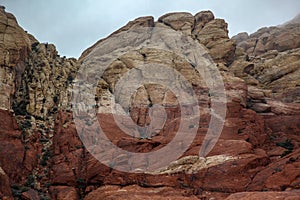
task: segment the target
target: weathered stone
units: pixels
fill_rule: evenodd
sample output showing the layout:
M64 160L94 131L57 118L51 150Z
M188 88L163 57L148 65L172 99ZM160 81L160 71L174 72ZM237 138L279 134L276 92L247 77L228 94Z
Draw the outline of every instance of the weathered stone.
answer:
M129 198L133 200L137 200L141 199L150 200L171 199L173 200L198 199L196 196L185 194L185 192L180 190L176 190L172 188L167 187L153 188L144 188L134 185L133 186L129 186L121 188L117 186L107 186L101 187L98 189L92 192L85 197L85 200L92 200L113 199L117 200L120 199Z
M266 112L270 112L271 110L271 106L267 104L261 103L255 103L251 106L251 110L252 109L258 113Z
M299 150L300 140L299 73L298 18L283 26L262 29L249 36L245 32L229 39L226 21L215 18L211 11L204 11L193 16L188 13L170 13L159 18L155 23L153 17L144 17L136 19L86 50L79 60L60 57L53 44L41 44L32 36L25 33L17 24L15 18L0 7L0 34L4 33L2 46L5 58L0 54L0 81L3 87L0 92L1 103L0 116L0 164L6 175L0 172L0 198L7 199L12 198L9 184L14 184L13 188L22 188L22 185L31 186L17 195L24 199L36 199L47 197L54 199L122 199L126 198L147 199L224 199L232 193L248 191L284 191L286 192L242 193L231 195L229 199L246 199L251 197L260 199L293 197L299 188ZM123 52L119 58L112 57L112 61L106 69L97 84L96 94L90 98L96 101L95 109L99 123L112 144L130 152L141 153L156 151L166 146L175 137L181 123L188 123L194 128L194 120L179 121L182 113L178 100L179 95L163 84L149 83L139 86L130 97L129 106L120 98L114 99L114 93L119 80L132 70L144 65L163 65L178 72L193 87L201 115L196 137L185 153L169 165L153 173L142 173L140 168L129 169L133 173L126 173L113 169L115 164L125 165L130 163L127 155L113 155L114 151L106 152L105 158L110 162L107 166L100 162L87 151L89 144L94 145L94 152L103 152L104 145L99 138L83 135L84 131L97 132L96 126L89 121L76 121L76 126L71 112L72 84L80 66L95 48L103 42L110 46L120 45L116 52ZM224 126L216 144L207 157L199 157L199 152L210 125L211 116L215 116L212 106L212 98L219 95L210 91L203 75L195 70L194 64L186 56L196 50L190 47L181 55L173 51L174 36L178 34L182 37L176 41L178 46L186 47L186 41L199 42L204 45L202 57L212 57L223 79L227 98L220 101L227 109ZM108 39L129 30L133 32L141 27L146 28L159 27L167 37L157 45L129 51L131 45ZM161 69L157 69L150 75L173 85L180 86L183 82L169 81L176 76ZM132 122L127 128L131 134L125 134L118 126L113 117L118 117L122 123ZM123 94L128 94L131 86L137 86L134 79L124 79L128 85L122 89ZM153 122L160 126L149 129L131 129L137 124L142 127ZM88 67L86 73L92 76L96 71ZM158 158L158 163L166 156L172 156L173 152ZM81 140L83 136L87 138L87 143L83 144ZM168 46L168 51L162 50L161 45ZM195 109L186 109L185 112L192 113ZM150 77L147 73L142 73L142 77ZM116 110L112 111L110 106L116 106ZM86 130L76 132L85 126ZM14 112L4 111L12 108ZM125 116L127 110L129 115Z
M175 30L179 30L185 33L190 34L194 26L194 18L192 14L184 12L180 12L176 13L169 13L160 17L157 22L161 22L168 26L169 26Z
M3 199L9 199L11 198L12 200L12 194L10 186L9 178L8 177L2 168L0 166L0 198Z
M24 31L18 24L15 17L11 14L5 12L4 8L0 8L0 70L0 108L10 110L12 102L11 96L12 97L16 89L16 78L21 75L24 69L25 65L25 59L28 55L31 48L31 44L29 39L27 35Z
M79 200L79 197L77 192L75 188L71 187L63 186L53 186L51 187L50 188L51 197L52 199L61 200Z
M151 16L147 16L149 17L141 17L127 23L125 26L118 30L114 32L109 36L106 38L100 40L90 47L84 51L81 55L79 59L80 62L83 61L84 58L98 45L106 39L115 34L125 31L127 31L134 28L149 27L154 27L154 18Z
M54 45L50 44L34 44L36 45L29 57L21 83L21 87L16 93L16 100L13 102L15 107L19 107L23 102L24 113L16 113L18 114L22 114L26 113L46 119L54 109L62 108L60 109L70 109L70 104L71 98L70 91L67 91L68 87L71 83L79 66L74 59L67 59L59 57Z
M25 200L34 200L32 199L36 200L40 200L40 198L38 192L34 190L31 189L27 191L22 193L21 198Z
M243 32L241 33L240 33L232 37L232 39L234 39L235 40L237 44L239 44L244 41L248 39L249 37L248 33L244 32Z
M11 112L0 110L0 150L1 148L0 155L0 160L1 166L12 182L22 182L28 176L29 172L24 166L24 162L25 149L21 139L21 132Z
M289 199L292 200L296 200L299 198L300 192L297 190L293 191L281 192L246 192L233 194L229 196L226 200L249 200L247 199L256 200L274 200L272 199L285 200Z
M300 42L299 38L300 31L299 27L300 19L296 17L295 19L280 26L271 27L267 28L260 28L257 32L252 34L248 37L245 36L245 34L232 37L237 40L238 45L245 49L246 52L250 55L260 55L268 51L273 50L277 50L280 52L293 49L300 47Z
M193 33L194 35L198 35L199 33L204 27L207 23L211 21L215 18L213 13L210 11L202 11L198 13L194 16L195 20L195 24L194 26Z
M205 25L200 31L196 31L194 34L201 44L205 45L209 50L214 61L218 63L226 63L224 64L229 65L233 62L234 58L234 54L236 47L235 41L234 40L230 40L228 36L227 24L224 20L220 19L215 19L205 24Z
M288 188L297 189L299 189L299 172L300 174L299 167L300 160L299 155L299 150L298 150L293 153L272 163L265 168L256 175L251 183L248 188L249 190L256 191L260 189L280 190L284 190Z

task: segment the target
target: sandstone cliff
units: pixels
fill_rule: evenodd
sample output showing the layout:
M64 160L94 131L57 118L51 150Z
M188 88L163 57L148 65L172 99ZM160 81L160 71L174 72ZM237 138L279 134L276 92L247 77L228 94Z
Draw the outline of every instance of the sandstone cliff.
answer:
M170 13L162 16L156 21L151 17L144 17L134 20L86 50L78 60L59 56L53 44L41 44L19 26L14 16L8 13L1 6L0 13L0 179L0 199L121 199L132 197L131 199L244 199L275 199L298 198L300 186L300 98L300 63L299 18L278 27L264 28L250 35L245 33L229 38L226 22L222 19L216 19L211 11L202 11L193 16L189 13ZM165 87L157 84L149 84L139 87L129 107L131 119L138 125L144 126L150 123L149 113L151 105L156 104L167 106L166 113L168 117L163 128L149 138L134 138L125 134L117 127L109 107L117 80L131 70L150 63L162 64L181 73L192 86L196 94L201 113L196 137L185 153L179 159L163 169L149 173L126 173L111 169L115 166L105 166L91 155L80 139L72 116L72 89L77 72L100 44L115 45L110 38L128 31L137 30L142 27L154 28L160 27L168 33L182 33L182 40L176 41L183 46L188 40L200 43L218 68L223 79L227 99L226 103L227 113L220 138L210 153L204 158L199 156L199 151L203 142L213 115L211 106L213 95L209 91L208 86L190 61L171 52L163 51L159 46L127 51L117 58L109 57L114 60L99 79L95 96L97 117L112 143L131 152L147 152L159 150L171 141L179 127L181 113L176 96ZM124 155L118 155L113 158L114 163L126 163L129 159ZM117 52L127 48L125 44L118 44ZM95 132L95 127L91 125L89 129ZM169 44L166 39L160 44ZM196 49L187 49L192 54ZM129 79L132 86L137 83ZM124 87L124 94L129 89ZM92 75L93 71L86 71ZM162 75L164 71L157 71Z

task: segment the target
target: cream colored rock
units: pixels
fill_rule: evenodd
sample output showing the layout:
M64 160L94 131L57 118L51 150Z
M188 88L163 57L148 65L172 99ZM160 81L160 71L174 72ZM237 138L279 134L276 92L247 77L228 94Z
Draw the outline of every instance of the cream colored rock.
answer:
M210 11L202 11L198 13L194 16L195 20L195 24L194 26L193 33L194 35L198 35L199 33L204 27L207 23L211 21L215 18L213 13Z
M196 31L194 34L201 44L205 45L209 50L214 61L218 63L223 63L227 65L229 65L233 62L234 58L234 53L236 48L236 44L234 40L229 39L228 34L227 23L222 19L217 19L210 21L205 24L205 25L200 31Z
M15 17L12 14L5 12L4 7L1 7L0 10L0 108L3 109L10 110L12 102L12 97L15 91L17 80L16 80L23 72L25 65L25 59L28 55L31 48L31 44L30 40L28 36L25 32L18 24Z
M66 59L58 56L55 46L51 44L39 44L37 43L29 57L26 69L18 91L16 91L16 99L14 103L16 108L22 101L27 100L28 104L27 104L24 112L46 119L50 112L53 112L53 109L70 109L71 107L70 103L72 97L68 87L70 86L76 74L76 72L79 67L75 59Z
M176 13L169 13L160 17L157 22L161 22L168 26L169 26L175 30L179 30L185 33L190 35L192 30L194 26L194 17L192 14L184 12L180 12Z
M250 55L260 55L271 50L277 50L280 52L293 49L300 47L300 31L299 26L300 22L299 17L294 19L282 25L265 28L260 29L256 32L247 37L246 38L245 34L241 35L241 34L233 37L237 42L239 46L243 48Z
M112 94L115 90L116 84L120 81L124 81L128 87L122 87L121 95L130 95L132 100L131 105L133 107L141 107L157 104L172 106L178 106L178 101L176 98L176 94L164 85L156 84L146 84L141 87L137 85L137 78L143 78L148 79L155 78L170 85L178 84L175 87L180 88L182 83L181 79L188 80L190 84L197 88L198 87L206 87L205 82L198 72L193 67L191 64L181 57L174 53L154 48L143 48L143 49L126 53L115 61L105 70L97 88L100 106L99 111L101 113L109 112L109 107L114 106L111 102L117 101L118 104L123 106L127 103L118 101L124 99L115 94L116 99L114 99ZM163 67L153 73L155 77L148 77L149 75L144 72L140 75L141 77L126 79L126 73L133 69L139 71L139 67L144 66L149 64L154 65L159 64L164 66L164 67L177 70L180 76L176 77L172 74L166 73ZM131 93L132 89L136 86L135 93ZM102 98L104 94L105 98Z
M154 174L174 174L178 173L183 172L187 174L191 174L199 172L201 170L214 166L219 165L225 162L230 161L237 159L237 157L234 157L226 155L218 155L216 156L212 156L204 158L203 157L193 156L187 156L173 162L166 168L158 170L158 171L151 173Z

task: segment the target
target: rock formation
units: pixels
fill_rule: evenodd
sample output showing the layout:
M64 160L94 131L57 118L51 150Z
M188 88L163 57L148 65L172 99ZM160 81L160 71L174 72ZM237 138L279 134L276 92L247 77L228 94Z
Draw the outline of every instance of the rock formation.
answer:
M156 21L152 17L142 17L130 22L126 25L86 50L78 60L59 56L54 45L40 43L19 26L14 16L1 7L0 12L0 199L123 199L128 197L134 199L275 199L298 198L300 186L300 98L300 63L299 18L277 27L264 28L250 35L245 33L229 38L226 22L222 19L216 19L211 11L203 11L193 15L185 12L165 14ZM117 81L129 71L150 63L162 64L179 72L192 86L196 94L201 113L199 127L189 126L197 131L196 137L185 153L179 158L164 168L146 173L129 173L113 170L114 164L128 162L126 155L116 155L109 167L94 158L81 141L73 119L72 104L74 80L79 69L100 44L115 45L110 39L129 30L137 30L142 27L160 28L168 32L183 35L179 43L184 45L187 40L201 44L212 60L218 68L223 79L227 100L226 104L227 112L221 136L212 150L206 157L199 157L199 151L203 142L213 115L212 98L216 95L209 92L208 86L191 62L171 52L156 48L147 48L125 51L122 56L115 58L99 79L95 96L97 119L113 144L132 152L149 152L158 150L168 144L174 137L179 126L181 113L176 95L167 88L158 84L147 84L139 87L128 106L131 119L141 127L148 125L152 119L150 106L155 105L167 106L165 110L167 118L163 127L148 138L135 138L125 134L117 125L110 107ZM118 44L120 52L127 48L126 44ZM157 71L158 78L162 78L163 71ZM91 123L90 131L97 131ZM128 80L133 85L137 83L132 80ZM124 94L130 89L124 88ZM190 54L196 49L189 49ZM161 44L169 42L163 40Z

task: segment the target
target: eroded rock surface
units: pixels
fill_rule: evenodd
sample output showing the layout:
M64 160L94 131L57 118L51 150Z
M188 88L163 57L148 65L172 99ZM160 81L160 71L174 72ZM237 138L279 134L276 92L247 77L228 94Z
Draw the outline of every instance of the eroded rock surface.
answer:
M228 37L227 23L222 19L216 19L211 11L203 11L193 15L185 12L164 14L156 23L152 17L142 17L132 21L106 38L99 41L85 51L78 60L59 56L54 45L40 43L18 26L15 18L1 7L0 14L0 170L0 198L31 199L123 199L129 197L133 199L224 199L277 199L298 198L300 186L299 173L300 118L299 81L299 27L298 18L278 27L264 28L251 35L243 33L232 38ZM95 97L95 112L102 128L114 145L125 150L138 153L155 151L167 145L175 136L179 126L181 112L176 94L164 86L157 84L147 84L140 86L132 97L129 105L130 117L134 123L142 127L150 124L154 117L160 117L158 123L162 120L162 127L146 135L144 129L137 132L137 138L127 135L117 126L110 108L116 84L128 72L142 65L153 64L162 64L180 73L192 86L197 98L201 116L195 139L183 155L166 167L157 171L144 173L137 168L128 173L113 170L115 163L127 165L129 158L124 155L111 156L109 166L105 166L92 156L80 139L74 121L72 110L72 92L73 82L82 63L91 56L97 46L126 31L137 30L142 27L147 28L159 27L169 33L184 35L178 44L184 45L187 40L203 45L204 57L210 56L219 70L223 80L227 99L225 106L227 111L223 129L218 142L205 158L199 156L199 151L209 127L212 114L212 100L217 94L211 93L203 77L195 70L195 66L183 56L156 47L125 51L119 58L114 58L98 81ZM92 123L82 120L82 124L76 124L94 132L98 131ZM165 113L152 113L151 105L166 106ZM157 70L156 74L160 80L164 72ZM127 48L126 44L118 44L121 51ZM127 120L123 113L118 112L120 119ZM97 143L96 138L89 138L88 142ZM132 86L137 83L133 80L127 80ZM101 151L104 146L98 145L96 150ZM164 43L172 42L172 37L168 38ZM87 68L87 72L91 74L96 73ZM127 93L130 89L125 87L123 93ZM120 101L119 106L124 107L124 102ZM190 124L190 129L195 129L194 124ZM115 46L115 41L107 45ZM191 48L188 53L195 51Z
M31 48L31 43L29 37L20 26L18 26L16 19L13 15L4 11L4 7L1 6L0 9L0 70L0 108L10 110L12 97L16 89L18 82L19 76L25 68L25 60Z

